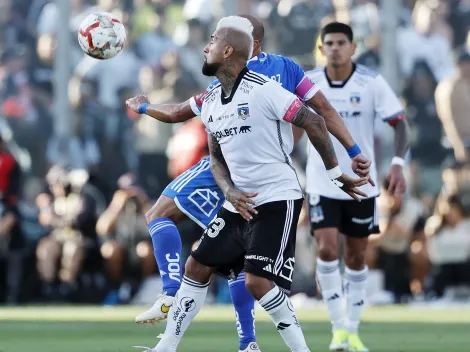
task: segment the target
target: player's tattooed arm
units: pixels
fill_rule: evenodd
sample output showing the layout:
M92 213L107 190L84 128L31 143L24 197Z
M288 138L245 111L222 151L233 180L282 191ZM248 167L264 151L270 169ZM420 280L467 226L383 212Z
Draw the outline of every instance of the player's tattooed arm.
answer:
M195 115L191 108L190 99L184 102L179 104L151 104L148 98L144 95L140 95L125 101L128 108L137 113L139 113L139 106L142 104L149 104L146 109L145 113L149 116L155 119L165 123L178 123L186 121L192 119Z
M292 124L305 130L310 141L320 155L324 163L327 170L332 169L338 165L338 163L332 142L329 135L324 118L318 115L309 110L306 106L302 106L297 112L292 120Z
M211 171L217 184L221 189L227 201L231 203L234 207L245 220L249 221L253 218L251 214L257 214L257 210L252 207L256 204L252 198L257 196L257 193L251 193L243 192L236 188L231 179L230 172L222 153L221 147L216 138L209 136L209 149L211 158L210 163Z
M229 189L234 186L230 176L230 172L227 165L222 152L220 145L217 140L217 139L210 135L209 136L208 145L211 158L210 161L210 168L216 182L221 189L225 195Z

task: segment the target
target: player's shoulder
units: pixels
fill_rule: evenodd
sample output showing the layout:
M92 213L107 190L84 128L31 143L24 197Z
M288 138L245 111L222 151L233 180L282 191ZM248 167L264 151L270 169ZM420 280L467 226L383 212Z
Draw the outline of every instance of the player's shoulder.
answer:
M220 86L220 82L219 79L216 79L210 83L206 89L207 92L209 92L209 91L219 87Z
M325 73L324 75L325 70L325 66L321 66L310 70L305 72L305 73L309 78L314 80L316 82L320 80L321 78L325 78Z
M355 72L357 74L370 79L375 79L381 75L377 72L373 70L368 67L361 64L356 64Z
M203 104L202 104L204 107L204 104L209 103L214 102L217 96L220 94L221 90L221 85L220 81L217 79L210 83L210 84L207 88L202 98Z
M255 84L255 88L257 86L262 86L268 84L268 83L273 80L269 79L266 75L248 69L244 76L243 77L242 81L245 81L250 82Z

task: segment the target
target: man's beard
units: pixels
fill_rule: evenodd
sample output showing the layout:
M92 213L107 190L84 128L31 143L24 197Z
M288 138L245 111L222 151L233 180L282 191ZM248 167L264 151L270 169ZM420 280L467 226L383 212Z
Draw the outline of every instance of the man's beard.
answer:
M215 76L220 66L220 64L218 63L208 64L210 63L204 62L202 69L202 71L203 75L208 76Z

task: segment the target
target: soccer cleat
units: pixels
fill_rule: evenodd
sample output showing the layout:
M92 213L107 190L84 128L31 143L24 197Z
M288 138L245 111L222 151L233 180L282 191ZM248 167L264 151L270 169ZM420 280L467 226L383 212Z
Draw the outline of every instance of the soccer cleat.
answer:
M333 337L330 343L329 347L329 351L347 351L348 347L348 331L344 329L339 329L333 332Z
M174 297L165 295L166 294L162 294L158 296L156 301L152 307L148 310L143 313L139 314L135 319L136 323L143 324L147 324L149 323L154 324L155 322L159 322L167 318L168 313L174 301Z
M363 344L361 340L357 334L349 334L348 339L348 351L351 352L369 352L369 349Z
M261 352L260 348L259 347L256 342L250 342L246 349L238 351L241 352L251 352L255 351L257 352Z

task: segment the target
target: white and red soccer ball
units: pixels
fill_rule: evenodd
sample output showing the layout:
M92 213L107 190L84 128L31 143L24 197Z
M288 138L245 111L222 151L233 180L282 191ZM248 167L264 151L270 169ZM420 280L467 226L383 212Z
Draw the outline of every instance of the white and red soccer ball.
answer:
M108 59L117 55L123 48L126 38L126 33L125 28L121 21L110 13L104 12L100 12L91 14L84 19L81 24L78 33L78 40L81 48L85 54L97 59Z

